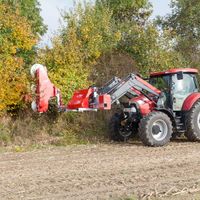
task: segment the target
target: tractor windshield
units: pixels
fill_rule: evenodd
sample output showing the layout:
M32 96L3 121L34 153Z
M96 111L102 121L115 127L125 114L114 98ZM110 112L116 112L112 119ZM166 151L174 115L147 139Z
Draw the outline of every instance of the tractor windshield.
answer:
M164 75L166 76L160 76L150 77L149 82L149 83L158 89L162 91L169 91L170 87L170 76L168 75Z

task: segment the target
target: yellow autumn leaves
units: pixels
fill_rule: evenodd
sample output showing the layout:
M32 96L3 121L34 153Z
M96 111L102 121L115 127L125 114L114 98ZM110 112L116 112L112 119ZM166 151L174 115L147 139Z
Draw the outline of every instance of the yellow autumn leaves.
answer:
M20 55L24 52L32 49L32 48L36 43L36 38L32 35L30 26L25 18L21 16L6 5L1 4L0 7L1 12L0 13L0 113L6 109L11 109L17 105L20 105L23 97L27 90L27 77L25 69L23 57Z

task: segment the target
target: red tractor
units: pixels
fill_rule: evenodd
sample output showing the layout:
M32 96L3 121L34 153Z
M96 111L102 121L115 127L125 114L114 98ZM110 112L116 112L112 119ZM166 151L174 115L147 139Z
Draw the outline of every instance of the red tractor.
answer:
M33 110L40 112L46 112L52 99L56 99L57 103L57 108L60 112L77 111L87 111L110 110L113 103L120 105L121 109L112 116L110 123L110 136L112 140L119 141L123 141L129 139L134 133L138 132L140 138L144 145L151 146L162 146L168 143L172 136L180 136L183 132L189 141L195 141L200 140L200 96L198 82L196 77L198 70L190 68L174 69L162 72L151 73L148 82L143 79L139 76L134 74L130 74L126 77L122 79L115 77L112 79L102 87L90 87L87 89L76 91L67 105L63 105L60 92L51 82L48 77L46 68L41 65L37 64L31 68L31 75L36 79L36 98L32 105Z

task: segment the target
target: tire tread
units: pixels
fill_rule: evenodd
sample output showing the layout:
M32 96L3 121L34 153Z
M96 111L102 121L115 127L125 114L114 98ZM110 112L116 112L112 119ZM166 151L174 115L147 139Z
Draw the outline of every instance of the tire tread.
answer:
M200 109L200 101L198 101L198 102L194 104L194 105L188 114L186 118L186 130L185 135L189 141L194 142L200 140L200 131L199 133L195 130L195 128L196 130L194 121L195 115L196 113L194 112L198 109Z
M148 146L152 146L156 147L158 146L162 146L169 142L172 136L172 123L170 119L167 115L163 113L158 111L153 111L155 112L152 112L148 115L146 117L142 118L139 124L139 134L140 138L144 145ZM155 142L155 141L148 132L148 127L150 126L151 120L152 118L156 117L159 116L163 118L169 122L169 128L168 126L170 133L170 137L166 138L165 137L165 141L159 142Z

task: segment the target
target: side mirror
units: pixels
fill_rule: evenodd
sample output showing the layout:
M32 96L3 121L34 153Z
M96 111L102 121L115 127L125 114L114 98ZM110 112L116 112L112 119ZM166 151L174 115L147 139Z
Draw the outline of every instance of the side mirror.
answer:
M182 80L183 78L183 72L178 72L177 74L177 78L178 80Z

